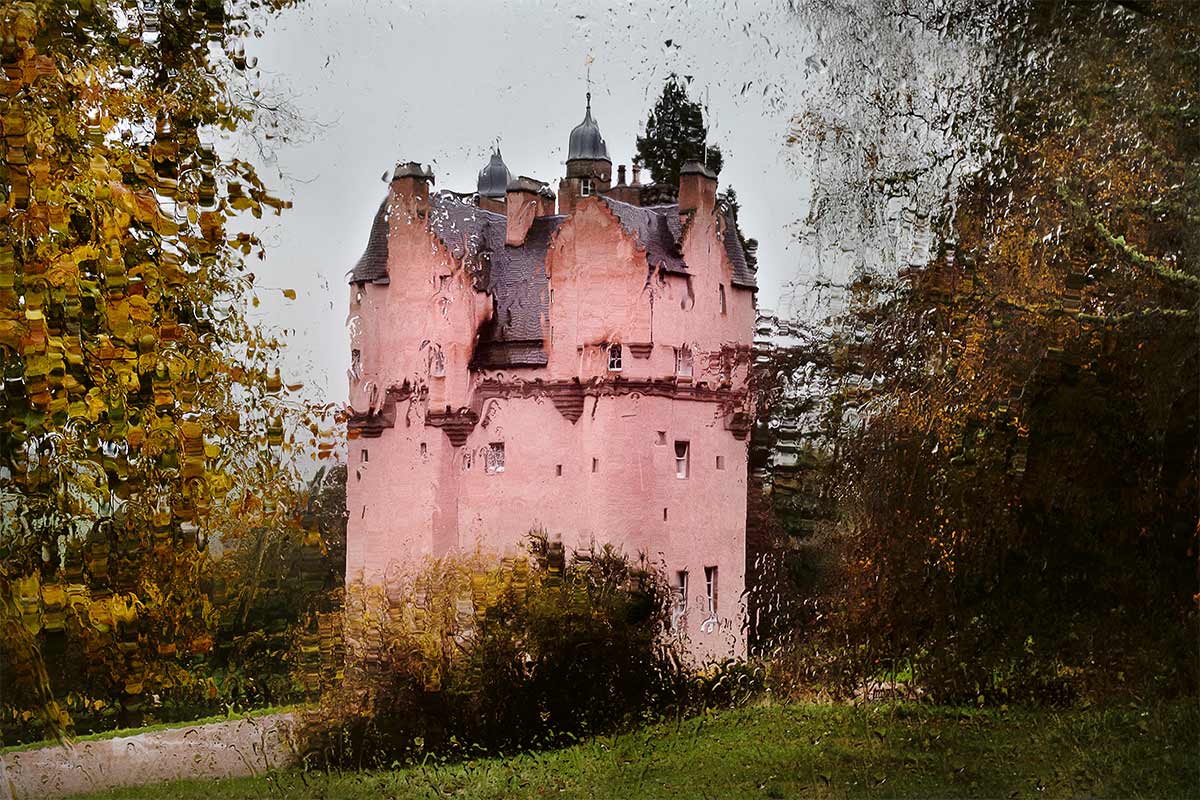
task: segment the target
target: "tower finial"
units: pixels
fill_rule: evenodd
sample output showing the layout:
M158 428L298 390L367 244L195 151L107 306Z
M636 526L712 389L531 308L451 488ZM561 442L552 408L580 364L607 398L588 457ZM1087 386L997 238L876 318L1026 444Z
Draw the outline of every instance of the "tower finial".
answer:
M587 107L587 111L590 112L591 86L590 71L590 67L593 62L593 58L589 53L585 60L586 76L587 90L586 95Z

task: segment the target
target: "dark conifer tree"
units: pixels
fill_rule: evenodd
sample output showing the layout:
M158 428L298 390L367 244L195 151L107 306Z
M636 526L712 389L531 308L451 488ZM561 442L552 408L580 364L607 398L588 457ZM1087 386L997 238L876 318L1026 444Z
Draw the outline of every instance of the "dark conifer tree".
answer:
M644 136L636 138L637 162L650 170L656 182L677 186L682 165L689 160L703 161L709 169L719 174L723 162L722 153L716 146L707 146L707 132L701 104L689 98L684 84L674 73L665 82L662 94L647 117Z

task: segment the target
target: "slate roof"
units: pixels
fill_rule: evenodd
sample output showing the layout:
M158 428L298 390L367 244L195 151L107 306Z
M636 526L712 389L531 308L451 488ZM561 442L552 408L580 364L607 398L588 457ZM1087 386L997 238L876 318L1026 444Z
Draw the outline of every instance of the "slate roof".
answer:
M517 247L503 245L492 254L488 291L493 296L494 310L493 318L482 328L474 361L476 366L485 367L544 366L548 361L543 347L543 321L548 319L548 279L545 269L546 254L552 237L566 217L562 215L535 218L523 244Z
M429 224L432 230L451 253L475 278L476 289L486 290L488 285L488 274L493 254L503 248L505 239L506 215L482 209L452 194L439 192L430 196Z
M733 213L732 207L723 201L718 205L722 212L719 230L722 236L725 250L731 264L732 272L731 282L735 285L753 290L757 289L755 272L748 264L745 253L737 234L737 228Z
M546 255L551 239L566 217L562 215L535 218L521 247L505 245L506 216L482 209L450 193L441 192L430 195L429 226L457 261L473 275L476 289L492 294L495 314L481 330L473 365L488 368L543 366L548 362L543 347L543 321L548 318L548 280L545 268ZM681 252L682 228L677 205L639 207L601 196L622 226L645 249L648 267L681 274L690 274ZM373 220L366 249L351 272L350 283L388 284L388 206L385 198ZM719 229L733 272L733 284L755 290L755 272L749 268L737 235L731 209L722 205Z
M504 245L506 219L504 215L481 209L451 193L439 192L430 196L429 224L433 231L456 259L475 276L478 289L486 288L490 254ZM365 251L350 273L349 282L387 284L388 230L389 210L386 197L381 203L372 223Z
M388 234L388 218L387 197L381 203L372 223L366 249L350 273L350 283L374 283L385 284L389 283L387 274Z
M671 272L688 274L688 269L683 259L681 247L682 229L677 205L669 205L646 207L635 206L606 196L600 196L618 219L626 232L634 236L646 251L647 264L652 268L663 268Z

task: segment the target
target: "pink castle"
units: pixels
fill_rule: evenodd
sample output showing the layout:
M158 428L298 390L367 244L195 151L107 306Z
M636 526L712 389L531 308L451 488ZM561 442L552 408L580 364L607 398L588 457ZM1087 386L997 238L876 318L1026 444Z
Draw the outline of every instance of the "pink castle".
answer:
M573 548L611 542L630 554L643 553L666 573L679 595L674 625L701 658L743 652L749 353L755 321L755 281L715 175L697 162L684 165L678 187L640 183L637 165L627 185L624 165L611 185L612 163L590 109L570 135L567 168L556 198L546 184L526 177L512 178L497 151L479 175L476 193L431 192L432 172L415 163L399 164L372 226L366 250L352 271L347 580L375 583L407 573L424 559L462 551L517 552L530 529L541 528Z

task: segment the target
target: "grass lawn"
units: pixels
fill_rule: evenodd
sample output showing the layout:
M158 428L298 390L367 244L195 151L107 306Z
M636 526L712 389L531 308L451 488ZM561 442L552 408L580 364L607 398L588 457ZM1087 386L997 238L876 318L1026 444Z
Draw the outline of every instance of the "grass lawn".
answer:
M656 725L619 736L601 737L567 749L451 764L429 764L396 770L326 774L283 772L263 777L204 782L187 781L89 796L93 798L171 798L177 800L228 798L495 798L530 797L633 798L685 797L689 798L1024 797L1200 797L1200 709L1189 703L1142 708L1054 711L1034 710L986 711L914 706L767 705Z

